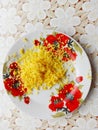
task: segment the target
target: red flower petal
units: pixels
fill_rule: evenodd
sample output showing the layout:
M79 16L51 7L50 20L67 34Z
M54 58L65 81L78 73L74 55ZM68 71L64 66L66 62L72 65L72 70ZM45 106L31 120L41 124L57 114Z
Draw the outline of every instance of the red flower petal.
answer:
M51 102L53 102L57 99L59 98L55 96L52 96L51 98Z
M40 45L40 41L36 40L34 40L34 44L35 46L39 46Z
M13 79L11 78L7 78L4 82L5 89L6 88L9 92L12 88L13 82Z
M77 100L70 100L72 101L68 101L66 104L67 107L70 111L71 112L78 108L79 106L79 101Z
M31 103L30 102L30 98L31 97L28 96L24 97L24 102L27 104Z
M79 83L83 81L83 76L80 76L76 77L76 82Z
M59 101L56 105L55 103L55 107L58 108L62 108L64 106L64 102L63 101Z
M53 105L55 104L49 104L49 108L53 111L56 111L57 108Z
M14 62L10 64L9 68L12 69L17 69L18 68L18 64L15 62Z
M73 94L75 100L76 99L80 99L82 96L82 92L80 91L78 87L74 86L74 90L70 93Z
M7 85L5 85L5 89L8 91L12 90L11 89L11 86Z
M68 84L66 85L65 85L63 89L60 90L58 95L59 95L60 98L65 100L67 94L71 92L74 88L74 85L72 84Z
M14 74L14 70L11 70L10 74L13 78Z
M52 111L57 111L55 110L60 109L64 106L64 102L59 98L61 97L56 96L52 96L51 99L51 104L50 102L49 107Z
M25 92L23 91L19 91L19 96L23 96Z
M52 35L48 35L46 39L47 42L48 40L48 43L52 44L53 43L57 40L55 36L51 34Z
M74 88L74 85L72 84L68 84L64 86L64 91L65 89L66 93L70 93Z
M59 33L55 35L57 36L56 37L58 41L61 45L60 44L61 47L65 46L70 38L67 36L61 33Z
M75 60L77 56L76 52L72 51L73 50L67 47L63 49L65 50L65 51L68 55L70 59L74 61Z
M19 90L15 88L12 88L11 93L13 96L19 96Z
M69 59L70 58L64 57L63 56L62 60L67 62Z
M65 93L61 92L58 94L60 98L64 100L66 96Z
M77 54L74 52L73 51L70 55L70 56L73 61L76 60Z

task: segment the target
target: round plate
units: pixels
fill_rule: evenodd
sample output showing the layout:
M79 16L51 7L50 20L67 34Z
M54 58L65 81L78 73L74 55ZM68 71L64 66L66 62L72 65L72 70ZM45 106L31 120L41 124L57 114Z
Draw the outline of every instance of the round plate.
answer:
M30 99L30 103L29 104L25 104L23 100L23 97L19 98L20 97L16 96L15 97L8 93L11 99L20 109L34 117L38 117L44 119L54 117L54 118L58 117L63 116L67 117L70 113L72 113L82 104L86 97L89 91L91 83L92 75L91 70L91 66L88 58L85 52L78 42L77 44L77 42L74 39L67 35L62 33L63 36L67 37L66 45L63 46L63 50L66 47L65 52L67 55L68 56L64 55L63 60L64 60L63 64L67 71L65 78L67 79L67 82L61 89L59 84L54 85L51 90L41 90L40 89L39 94L34 93L29 95ZM25 36L16 42L13 47L9 50L3 69L3 79L5 81L7 77L4 77L8 72L9 69L8 68L9 64L15 61L16 61L16 59L14 55L16 55L16 56L18 60L19 54L19 50L22 48L26 49L31 48L33 44L32 44L35 39L39 39L37 40L48 37L46 36L51 34L55 35L58 34L62 34L58 32L55 33L51 31L45 31L44 33L40 33L36 32L29 34ZM52 44L60 44L56 42ZM62 38L61 38L62 40L64 39ZM58 89L58 93L57 91Z

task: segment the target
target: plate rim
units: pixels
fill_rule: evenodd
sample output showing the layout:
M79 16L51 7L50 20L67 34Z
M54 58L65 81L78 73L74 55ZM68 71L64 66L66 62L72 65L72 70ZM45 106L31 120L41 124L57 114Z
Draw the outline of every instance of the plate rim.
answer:
M85 53L86 56L89 64L89 67L90 67L90 76L91 76L91 78L90 81L89 81L90 83L89 83L90 85L89 85L89 88L88 91L84 99L84 102L86 99L89 93L90 90L91 88L91 84L92 84L92 67L91 67L90 59L89 58L86 52L79 42L76 41L72 36L70 36L65 33L62 32L60 31L48 30L52 32L47 34L52 34L53 32L61 33L67 36L74 42L82 49L83 53ZM20 40L22 40L24 38L31 35L35 33L33 32L26 34L18 39L18 40L15 41L15 43L10 48L6 54L5 58L4 58L3 69L4 69L4 65L6 61L7 56L9 55L10 51L18 43L18 45ZM14 101L12 101L12 99L11 100L12 101L14 103L16 107L18 107L21 110L20 107L17 106L17 104L16 103L14 103ZM82 103L79 105L79 108L82 105ZM2 75L3 75L3 70L2 70ZM43 34L43 32L40 32L40 34L42 33ZM44 118L40 118L40 119L44 119ZM3 79L3 76L2 76L2 79ZM76 109L75 112L78 108ZM5 88L4 88L6 90ZM10 97L11 95L9 97ZM47 30L46 30L47 31ZM35 32L36 32L36 31ZM27 43L28 44L28 43ZM3 84L4 85L4 84ZM22 110L23 111L23 110ZM46 118L45 119L46 119Z

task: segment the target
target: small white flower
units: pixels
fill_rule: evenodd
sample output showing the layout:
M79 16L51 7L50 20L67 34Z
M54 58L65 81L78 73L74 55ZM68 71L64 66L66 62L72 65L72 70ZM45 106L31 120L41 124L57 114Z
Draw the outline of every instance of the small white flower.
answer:
M78 118L76 121L76 126L75 126L70 130L98 130L98 128L96 128L97 126L97 121L94 119L90 119L86 121L86 120L82 118Z
M11 117L11 111L16 108L15 107L15 106L10 99L6 93L6 92L2 94L0 92L0 115L8 117Z
M10 3L14 5L17 5L19 2L19 0L10 0Z
M60 5L64 5L68 2L71 4L75 4L79 1L77 0L57 0L57 3Z
M48 120L48 123L53 126L56 125L62 126L66 126L67 124L67 119L66 121L65 117L61 117L57 118L53 118Z
M88 12L88 18L90 21L94 21L97 20L98 16L98 0L90 0L89 2L85 2L82 6L83 10L86 12Z
M85 28L85 30L86 34L81 35L80 40L81 43L87 44L91 45L89 47L89 51L94 52L92 51L96 51L94 50L98 48L98 26L94 26L93 24L88 24Z
M53 130L53 128L46 128L46 130Z
M86 104L84 104L80 107L79 112L81 115L85 115L90 114L94 116L98 116L98 103L97 105L98 99L98 88L94 88L90 93L88 99L85 103Z
M25 29L26 33L34 32L38 31L40 33L41 31L42 33L44 28L42 23L38 22L34 25L30 23L28 23L25 25Z
M7 6L9 3L13 5L14 5L18 4L19 0L0 0L0 1L3 6Z
M79 0L67 0L72 4L76 4L78 1Z
M1 4L4 6L8 5L9 1L10 0L0 0Z
M67 3L66 2L69 0L57 0L57 2L59 5L63 5Z
M56 130L63 130L61 128L57 128Z
M8 51L12 46L15 42L15 41L14 37L10 36L9 36L5 38L4 37L0 37L0 48L2 48L0 52L0 62L3 63L5 62L5 58L8 52ZM6 47L5 48L5 46L6 46Z
M35 19L36 18L41 19L45 19L46 15L45 11L47 11L50 7L50 2L45 0L28 0L28 2L24 4L23 5L22 10L23 8L23 11L27 13L27 19L30 20L30 21Z
M16 8L13 7L8 9L2 8L0 10L0 34L8 34L6 33L15 34L17 31L17 25L19 25L21 21L20 15L19 17L16 13Z
M40 119L36 119L31 117L32 116L25 115L25 113L20 112L20 113L19 117L15 120L17 121L15 121L17 125L22 129L20 130L37 130L35 129L41 127L42 123Z
M0 130L11 130L13 129L9 128L9 122L6 120L0 119Z
M68 7L65 11L61 8L57 8L55 11L55 14L56 18L51 19L50 23L51 27L56 27L57 29L55 30L61 31L67 33L67 34L72 36L73 35L74 35L76 31L74 27L80 24L80 18L77 16L75 16L75 9L72 7Z

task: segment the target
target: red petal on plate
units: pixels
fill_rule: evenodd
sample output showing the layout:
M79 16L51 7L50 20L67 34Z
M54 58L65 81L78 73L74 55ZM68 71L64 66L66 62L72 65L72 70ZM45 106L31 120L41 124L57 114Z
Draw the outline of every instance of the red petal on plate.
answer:
M65 46L70 38L67 36L61 33L59 33L55 35L57 36L56 37L58 41L59 42L63 44L63 46Z
M49 108L53 111L56 111L58 109L62 109L64 105L64 103L61 99L60 97L56 96L52 96L50 101L52 102L49 104Z
M76 77L76 82L79 83L83 81L83 76L80 76Z
M55 104L49 104L49 109L53 110L51 111L56 111L57 108L53 105Z
M10 64L9 68L12 69L17 69L18 68L18 64L15 62L14 62Z
M40 41L36 40L34 40L34 44L35 46L39 46L40 45Z
M54 35L48 35L46 39L46 41L49 41L47 42L51 44L58 40L56 38Z
M31 103L30 102L30 98L31 97L28 96L24 97L24 102L27 104Z
M75 100L71 100L66 103L67 108L71 111L69 112L71 112L78 108L80 103L79 102L78 100L74 99Z

